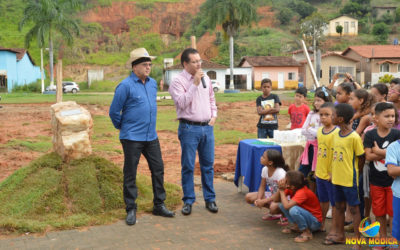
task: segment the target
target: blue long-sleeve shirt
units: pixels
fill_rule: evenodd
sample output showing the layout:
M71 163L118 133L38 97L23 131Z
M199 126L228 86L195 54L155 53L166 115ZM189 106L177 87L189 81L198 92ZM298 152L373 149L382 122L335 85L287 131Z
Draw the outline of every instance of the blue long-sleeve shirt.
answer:
M157 107L156 99L157 93L157 84L155 80L149 77L146 78L146 82L145 84L132 72L130 76L125 79L117 86L113 100L110 107L109 114L114 127L120 130L120 139L126 139L136 141L151 141L157 139L156 127Z

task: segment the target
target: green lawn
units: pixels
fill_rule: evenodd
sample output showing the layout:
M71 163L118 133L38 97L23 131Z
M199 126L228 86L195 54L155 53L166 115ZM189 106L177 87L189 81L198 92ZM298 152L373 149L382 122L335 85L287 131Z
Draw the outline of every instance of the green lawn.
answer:
M32 93L0 93L0 95L2 98L1 103L6 104L31 103L55 103L56 99L55 95L48 94ZM72 94L68 93L63 95L63 101L75 101L79 104L87 104L110 105L113 97L113 92L100 93L102 94L82 91L77 94ZM227 102L252 101L255 102L256 98L262 94L260 91L250 91L234 94L216 93L216 99L218 103ZM158 102L158 106L172 106L174 105L172 100L165 100L163 99ZM293 97L294 93L288 92L280 95L281 99L284 98ZM167 92L162 92L157 94L160 96L165 96L170 94Z
M123 201L122 188L123 173L121 169L103 158L92 156L66 163L54 152L43 156L32 162L26 167L19 169L0 184L0 226L4 232L42 232L52 230L71 229L82 226L99 225L113 222L118 219L123 219L125 215L125 206ZM139 195L137 201L139 211L151 212L153 204L153 196L150 176L137 175L137 183ZM181 201L181 190L179 186L165 182L165 188L167 193L166 206L173 210Z
M92 118L94 119L93 148L94 152L105 152L109 154L122 154L120 147L120 143L118 139L118 132L113 126L108 116L97 115ZM168 131L176 133L178 126L176 119L176 113L173 101L162 99L157 104L165 107L158 109L157 124L157 131ZM2 103L8 104L29 103L55 103L55 95L46 95L30 93L14 93L2 95ZM87 92L82 92L78 94L67 94L63 96L63 101L75 101L80 104L93 104L109 106L113 97L113 93L105 93L99 94ZM7 143L4 147L17 147L23 150L30 150L38 152L47 152L51 147L51 142L49 139L37 138L26 138L24 141L20 140L13 140ZM250 134L235 130L227 130L223 128L217 123L215 127L216 145L231 144L236 144L241 140L247 138L253 138L255 134ZM237 94L232 94L216 93L216 97L217 103L248 101L254 101L262 92L244 92ZM290 92L281 95L281 98L290 98L293 94ZM287 108L282 108L280 114L287 114ZM169 95L165 91L158 95L160 96Z

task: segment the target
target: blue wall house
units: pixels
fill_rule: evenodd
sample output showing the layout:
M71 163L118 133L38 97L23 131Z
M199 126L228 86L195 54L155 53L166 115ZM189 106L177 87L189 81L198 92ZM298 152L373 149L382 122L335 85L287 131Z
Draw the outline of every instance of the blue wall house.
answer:
M29 84L36 81L41 78L40 66L35 66L34 62L27 50L18 48L6 48L0 47L0 91L11 92L14 87L22 85Z

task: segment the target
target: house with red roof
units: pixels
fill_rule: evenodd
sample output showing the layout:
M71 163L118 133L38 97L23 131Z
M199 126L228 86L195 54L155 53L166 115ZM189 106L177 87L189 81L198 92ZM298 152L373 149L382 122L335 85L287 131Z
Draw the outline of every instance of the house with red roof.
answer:
M296 89L298 86L299 69L302 65L294 59L290 57L278 56L243 56L238 66L245 68L252 68L252 76L254 89L260 89L262 79L267 78L271 79L273 89Z
M395 77L400 77L400 45L360 45L358 46L351 46L342 52L342 55L353 59L359 61L356 65L356 78L357 82L364 83L370 82L372 84L378 83L380 77L389 74Z
M358 61L352 58L344 56L339 53L335 52L327 52L321 56L321 69L319 73L320 80L319 81L320 86L327 86L331 82L334 75L338 72L342 77L347 72L351 74L351 75L355 75L356 71L356 65ZM314 82L310 68L306 59L299 61L302 65L299 74L299 81L304 82L304 86L310 89L314 87ZM313 56L311 57L312 64L313 64L315 68ZM315 73L318 74L318 72Z
M41 78L40 67L36 66L35 63L27 50L19 48L6 48L0 47L0 92L11 92L14 87L16 86L28 84L36 81Z

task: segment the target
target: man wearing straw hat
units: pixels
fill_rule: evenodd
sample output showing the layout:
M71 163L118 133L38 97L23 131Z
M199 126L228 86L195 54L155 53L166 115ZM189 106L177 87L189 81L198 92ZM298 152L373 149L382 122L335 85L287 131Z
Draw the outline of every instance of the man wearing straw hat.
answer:
M166 193L163 185L164 179L164 168L159 141L157 136L156 129L157 106L156 102L157 90L157 84L155 80L149 77L151 71L152 61L155 57L149 55L145 48L139 48L134 50L130 54L130 58L127 63L132 70L130 76L123 80L116 88L114 97L110 107L109 115L115 128L120 130L120 139L124 153L124 166L123 171L124 175L123 192L127 215L126 223L133 226L136 222L136 216L137 204L135 203L137 196L136 176L137 168L141 154L143 154L147 161L151 172L154 200L153 214L166 217L173 217L175 214L167 209L164 204L166 197Z

